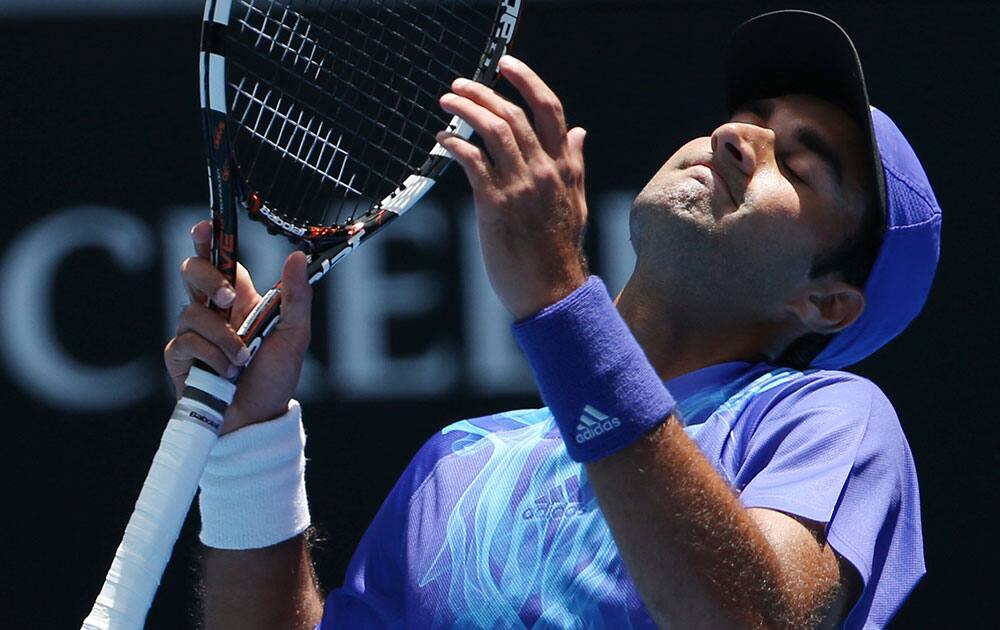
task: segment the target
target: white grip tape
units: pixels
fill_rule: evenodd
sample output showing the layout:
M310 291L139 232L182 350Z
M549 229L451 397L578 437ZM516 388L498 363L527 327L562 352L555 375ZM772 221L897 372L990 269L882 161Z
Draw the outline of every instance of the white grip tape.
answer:
M216 433L206 426L188 419L191 410L196 404L200 413L214 415L212 419L221 426L222 416L217 412L183 397L178 403L167 426L101 591L92 610L83 623L82 630L129 630L142 628L148 611L196 491L210 452L217 439ZM213 379L224 382L219 377L200 371Z
M192 367L184 384L209 394L217 399L226 403L227 405L231 403L236 391L236 386L231 382L226 380L221 377L193 366Z

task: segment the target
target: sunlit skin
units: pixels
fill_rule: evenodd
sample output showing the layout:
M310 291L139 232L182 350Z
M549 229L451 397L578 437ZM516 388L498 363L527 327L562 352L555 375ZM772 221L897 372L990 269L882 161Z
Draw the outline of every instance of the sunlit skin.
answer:
M636 201L632 227L638 261L635 273L620 297L619 309L659 374L665 378L722 361L772 353L805 331L833 332L851 323L864 307L861 292L836 278L808 278L814 256L838 241L861 215L850 208L862 197L860 133L838 109L810 97L788 96L771 102L772 112L744 112L711 135L683 147L653 179ZM661 626L693 628L834 626L846 613L857 589L856 576L823 539L823 526L773 510L745 509L671 414L659 428L617 453L587 464L588 475L624 561L649 612ZM484 259L495 292L516 318L525 318L569 294L586 280L579 259L580 237L587 213L583 184L583 129L567 129L561 103L539 77L523 63L508 58L500 69L532 109L533 126L522 111L483 86L457 81L440 101L445 111L461 116L482 136L485 150L447 133L437 137L463 167L473 189ZM797 127L806 124L833 149L844 183L824 182L812 151L803 152Z
M869 186L863 136L857 124L841 109L810 95L787 95L750 104L707 136L694 139L675 151L638 195L631 216L631 233L638 266L620 298L618 306L664 379L696 368L688 357L697 354L704 365L735 359L773 358L793 339L809 331L832 332L854 321L863 307L863 294L834 276L809 278L814 258L833 249L847 235L858 228Z
M809 278L811 263L857 225L866 184L861 131L837 107L808 96L788 95L753 105L707 136L685 144L664 164L637 198L630 222L638 267L618 300L618 308L660 376L667 378L718 362L773 355L805 331L834 332L853 322L863 307L862 293L836 277ZM835 627L849 609L860 585L856 573L826 544L823 525L770 509L745 509L671 414L660 427L619 452L586 465L587 473L623 559L649 613L664 628ZM506 56L501 62L502 75L524 97L532 116L481 84L458 80L441 100L443 110L462 116L482 139L485 149L445 132L437 137L464 169L473 190L485 265L495 292L515 318L528 317L572 292L587 279L580 248L587 212L584 184L583 129L568 129L559 99L527 64ZM206 628L313 628L323 608L303 536L264 550L207 551L203 573ZM241 380L237 400L226 417L224 431L271 419L284 410L294 390L294 379L267 379L278 368L299 369L309 337L310 290L301 253L288 258L283 274L282 328L273 333ZM204 299L229 288L207 260L209 225L202 222L192 232L197 255L184 263L182 274L193 300L164 354L178 387L196 357L223 371L238 360L242 344L229 325L208 311ZM260 299L244 269L227 300L240 313ZM839 163L839 179L819 156L829 152ZM814 134L802 143L801 127ZM827 149L816 153L817 137Z

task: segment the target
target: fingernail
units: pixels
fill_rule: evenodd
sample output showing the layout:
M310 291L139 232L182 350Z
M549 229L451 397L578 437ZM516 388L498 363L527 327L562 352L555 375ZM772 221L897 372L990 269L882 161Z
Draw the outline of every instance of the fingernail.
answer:
M218 289L214 297L213 301L219 306L225 307L232 303L236 295L232 289L228 287L223 287Z
M244 347L239 350L236 356L237 364L243 366L241 365L246 365L250 358L250 352L248 348Z
M513 56L509 55L503 55L498 62L498 66L502 68L508 68L514 65L517 60Z
M230 365L227 371L227 377L232 378L236 377L239 373L239 368L234 365Z
M190 232L193 240L197 242L205 242L211 239L209 238L202 237L202 233L198 230L199 224L194 226L193 226ZM207 232L204 236L208 236Z
M452 84L453 88L457 89L461 89L467 86L471 82L464 78L456 78Z

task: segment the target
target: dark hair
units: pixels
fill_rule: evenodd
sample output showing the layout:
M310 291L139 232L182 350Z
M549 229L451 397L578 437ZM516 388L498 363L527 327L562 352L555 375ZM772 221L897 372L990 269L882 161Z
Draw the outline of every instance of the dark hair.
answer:
M873 195L869 195L862 214L860 224L832 250L818 255L814 261L810 270L810 278L817 278L836 272L846 282L862 290L873 266L882 240L882 225L881 210ZM807 369L814 358L823 350L835 334L806 333L790 343L776 360L776 363L800 370Z

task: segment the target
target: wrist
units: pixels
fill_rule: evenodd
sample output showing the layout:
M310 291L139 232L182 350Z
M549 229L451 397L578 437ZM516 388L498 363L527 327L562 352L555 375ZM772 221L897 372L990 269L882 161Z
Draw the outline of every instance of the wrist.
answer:
M201 479L199 501L202 523L200 538L204 545L221 549L251 549L271 546L302 533L310 524L304 477L305 461L304 453L305 435L301 421L301 411L297 402L291 400L286 414L273 420L248 426L220 438L212 451Z
M550 409L562 434L569 454L574 460L584 462L609 455L627 446L666 420L674 408L674 402L615 307L601 279L593 276L561 301L542 309L535 315L514 325L513 332L533 368L543 399Z
M563 300L572 294L587 282L587 277L581 268L577 273L569 273L553 281L548 282L543 286L532 292L510 310L516 321L521 321L531 318L545 309Z
M298 408L298 404L289 399L283 403L269 404L266 408L260 403L250 405L250 409L245 409L238 395L227 409L225 414L222 428L220 432L221 437L251 426L274 421L284 417L291 411L293 407Z

